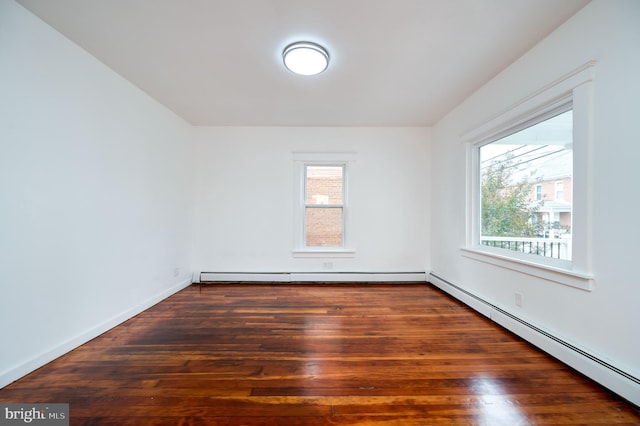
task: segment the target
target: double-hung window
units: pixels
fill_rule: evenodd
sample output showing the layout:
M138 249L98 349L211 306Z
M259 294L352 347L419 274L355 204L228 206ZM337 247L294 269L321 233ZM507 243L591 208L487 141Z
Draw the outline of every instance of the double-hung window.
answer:
M294 233L295 237L293 254L298 257L313 256L353 256L353 251L350 244L350 232L348 208L348 178L354 154L348 153L294 153L296 191L295 228Z
M463 136L463 140L467 145L468 160L466 242L462 253L466 257L579 288L590 289L592 280L591 271L590 193L592 172L589 168L592 142L592 97L593 63L588 63L551 83L512 106L483 125Z

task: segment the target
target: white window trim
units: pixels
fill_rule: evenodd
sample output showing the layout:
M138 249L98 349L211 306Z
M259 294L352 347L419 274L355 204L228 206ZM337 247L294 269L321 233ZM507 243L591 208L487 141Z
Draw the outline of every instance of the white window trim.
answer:
M356 159L356 154L352 152L333 152L329 153L307 152L293 152L294 166L294 192L295 196L294 227L294 241L292 253L293 257L300 258L319 257L324 258L355 257L356 252L351 230L353 229L349 212L349 176L352 172L353 164ZM306 165L323 166L331 166L340 165L344 166L343 185L343 247L306 247L304 239L305 195L305 169Z
M593 156L593 86L595 62L590 61L545 86L506 109L475 129L464 134L460 139L467 147L466 228L466 240L461 255L472 259L584 290L592 290L593 283L592 266L592 194L593 168L591 163ZM570 104L573 110L573 155L574 159L573 184L573 223L572 228L573 248L572 261L542 258L480 245L480 226L479 195L480 181L478 159L478 147L523 129L566 108Z

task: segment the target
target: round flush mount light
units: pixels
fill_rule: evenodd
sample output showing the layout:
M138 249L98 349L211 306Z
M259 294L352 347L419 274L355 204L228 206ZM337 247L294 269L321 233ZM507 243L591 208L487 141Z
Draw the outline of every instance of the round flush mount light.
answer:
M309 76L318 74L322 72L328 67L329 59L329 55L326 49L316 43L308 42L296 42L287 46L282 52L284 64L286 68L295 73L301 75Z

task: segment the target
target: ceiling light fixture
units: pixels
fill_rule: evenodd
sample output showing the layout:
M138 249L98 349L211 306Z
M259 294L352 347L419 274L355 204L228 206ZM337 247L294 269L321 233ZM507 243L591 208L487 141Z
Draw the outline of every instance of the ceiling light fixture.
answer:
M296 42L286 46L282 53L284 64L287 69L297 74L308 76L318 74L322 72L328 67L329 59L329 55L326 49L319 45L311 42Z

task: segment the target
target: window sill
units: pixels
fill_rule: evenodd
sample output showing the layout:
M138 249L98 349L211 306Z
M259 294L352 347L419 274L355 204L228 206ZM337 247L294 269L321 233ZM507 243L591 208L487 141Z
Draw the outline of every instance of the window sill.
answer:
M321 248L323 249L303 249L291 251L294 258L351 258L355 257L355 249L345 249L341 248L335 249Z
M462 256L478 261L490 264L540 278L587 291L593 290L593 275L547 265L540 264L511 257L474 248L462 248Z

